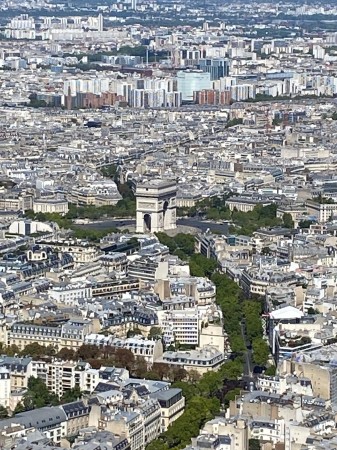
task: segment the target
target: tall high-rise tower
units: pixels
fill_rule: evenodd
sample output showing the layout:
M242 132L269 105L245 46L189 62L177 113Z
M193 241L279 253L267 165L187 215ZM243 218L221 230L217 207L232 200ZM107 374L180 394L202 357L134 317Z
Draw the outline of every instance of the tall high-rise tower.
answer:
M104 28L104 22L103 15L100 13L98 17L98 25L97 27L99 32L102 32Z

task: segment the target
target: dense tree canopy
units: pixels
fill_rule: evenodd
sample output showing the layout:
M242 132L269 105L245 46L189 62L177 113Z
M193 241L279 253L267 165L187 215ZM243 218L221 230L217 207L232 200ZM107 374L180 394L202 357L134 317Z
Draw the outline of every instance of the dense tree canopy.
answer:
M194 248L195 244L194 240L194 236L189 234L179 233L173 237L168 236L167 234L159 231L156 235L158 239L162 244L167 246L171 254L177 254L182 260L186 259L194 254Z
M243 303L243 311L245 319L247 336L250 341L263 335L263 331L262 327L261 318L262 306L260 301L256 300L257 301L251 300L245 300Z
M257 365L264 366L267 364L269 356L269 347L267 343L264 339L260 338L255 338L253 341L252 345L253 353L253 357L254 361Z
M231 222L230 231L234 233L251 236L258 228L266 227L283 226L287 228L293 228L293 222L290 214L284 214L282 219L276 217L277 209L277 205L275 204L264 206L260 204L256 205L252 211L244 212L234 209L232 212L226 204L229 194L227 194L221 197L216 197L205 199L199 202L193 208L180 208L177 213L182 216L188 216L193 217L198 214L209 220L218 221L224 220Z
M216 272L212 277L212 281L215 283L217 291L216 292L216 297L217 303L221 308L223 313L224 327L228 335L231 346L232 352L244 352L246 349L244 341L242 337L241 330L242 308L240 302L240 289L236 283L228 278L227 276Z
M51 406L59 404L59 399L56 395L49 392L47 387L43 381L39 378L31 377L28 380L28 389L23 398L23 403L25 410L30 410L47 406Z
M294 228L294 222L290 213L284 213L282 218L284 227L291 229Z

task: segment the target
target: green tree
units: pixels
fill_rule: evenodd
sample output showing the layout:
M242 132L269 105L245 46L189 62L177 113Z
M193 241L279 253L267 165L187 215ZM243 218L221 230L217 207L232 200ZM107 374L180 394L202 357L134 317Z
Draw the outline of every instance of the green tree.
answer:
M241 334L241 321L243 313L240 297L240 289L236 283L223 274L217 273L213 273L212 280L216 287L216 302L221 308L223 315L224 328L228 335L232 351L235 352L241 352L247 350Z
M190 260L189 263L190 272L191 276L200 277L204 277L205 275L205 273L202 267L196 262L192 260Z
M173 387L181 389L182 391L183 396L184 396L187 404L190 400L197 395L199 391L197 385L197 384L184 381L178 381L174 383L173 382L172 387Z
M149 339L156 338L161 338L163 334L162 329L160 327L154 326L150 329L148 336Z
M201 395L206 396L215 395L216 392L222 387L223 381L221 373L215 372L211 371L213 372L206 372L203 377L202 377L198 383L198 389Z
M176 244L178 249L179 249L187 255L190 256L194 254L195 243L194 236L192 235L182 233L178 233L174 238L174 240Z
M259 301L246 300L243 304L243 311L245 319L246 325L247 336L250 341L258 337L262 337L263 333L261 318L262 306L261 302Z
M311 224L315 223L311 220L301 220L299 223L299 228L303 229L305 228L309 228Z
M115 177L118 172L118 166L114 165L115 164L111 164L101 168L100 170L103 176L106 177L115 179Z
M197 382L201 379L201 375L200 374L197 370L192 369L188 372L187 377L188 375L188 381L192 383L196 383Z
M191 438L197 435L200 429L206 421L211 419L219 410L220 405L218 400L214 398L207 398L196 396L194 396L189 402L182 416L171 425L166 432L161 435L160 438L153 441L145 448L148 450L166 450L173 447L177 449L183 448L190 443Z
M5 346L5 351L6 355L11 356L19 355L20 354L20 350L18 346L14 344L11 345L6 347Z
M282 123L282 119L278 118L274 118L272 122L273 127L274 126L278 126Z
M13 415L15 415L25 411L26 410L24 404L21 402L19 402L16 406L13 412Z
M100 350L97 346L88 344L83 344L77 351L77 358L84 360L97 358L100 354Z
M270 376L275 376L276 372L276 366L272 365L268 367L265 372L265 375Z
M7 409L1 405L0 406L0 418L1 420L9 417Z
M168 236L167 234L159 231L156 235L160 243L167 246L171 254L175 254L179 256L183 260L187 259L190 256L194 255L194 250L195 244L194 237L191 235L183 233L179 233L173 237Z
M168 378L169 378L169 369L170 369L168 365L164 363L159 363L155 362L152 367L152 372L154 372L158 377L161 380Z
M191 275L211 278L213 274L217 267L217 263L214 259L210 259L200 254L195 254L191 256L190 261L190 267ZM202 273L204 275L198 275L198 273ZM196 270L197 266L199 269Z
M260 450L261 448L260 441L257 439L249 439L249 445L248 450Z
M157 232L156 235L160 243L168 247L171 254L173 254L177 248L177 245L172 237L168 236L167 234L162 232Z
M240 395L241 390L240 388L236 388L227 392L224 398L225 402L226 405L228 406L230 402L230 401L234 401L237 396Z
M148 366L146 361L144 357L142 356L136 356L134 362L132 371L132 375L137 378L148 378Z
M234 118L230 120L229 120L226 125L225 128L230 128L232 127L243 123L243 119L241 118Z
M33 377L28 378L28 389L23 398L23 403L25 410L29 410L43 407L49 405L55 405L59 404L59 399L55 394L49 393L46 385L41 379Z
M180 367L172 367L170 370L170 378L173 382L185 380L187 376L187 372L184 368Z
M39 358L46 355L47 353L47 349L46 347L41 345L36 342L32 342L34 343L31 343L26 346L25 347L21 353L24 356L30 356L33 358Z
M294 222L292 218L291 214L287 213L284 213L282 218L284 227L291 229L295 228L294 227Z
M137 336L142 335L142 333L140 329L136 327L135 328L128 330L127 334L127 338L133 337L139 335Z
M114 362L116 366L117 367L121 367L125 368L131 372L133 371L135 363L135 357L133 353L129 350L125 348L118 348L114 351L113 358Z
M236 359L228 362L221 367L220 371L224 379L231 380L235 380L240 379L243 373L243 364L241 360L240 359Z
M76 401L81 398L82 394L79 387L75 387L64 392L64 393L61 398L61 402L62 404L66 403L70 403Z
M255 338L252 343L253 355L254 362L258 365L263 366L267 364L269 357L269 346L264 339L260 338Z
M60 359L69 361L70 360L76 360L76 353L73 349L69 349L64 347L59 351L57 355Z

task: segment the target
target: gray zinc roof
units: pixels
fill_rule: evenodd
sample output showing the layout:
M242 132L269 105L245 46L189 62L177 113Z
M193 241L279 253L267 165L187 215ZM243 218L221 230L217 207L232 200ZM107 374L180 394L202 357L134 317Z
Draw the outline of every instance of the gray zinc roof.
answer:
M37 429L43 429L46 427L51 427L59 424L66 421L67 419L65 412L59 407L46 407L20 413L13 417L12 418L0 421L0 429L17 424L23 425L25 428L29 428L33 427Z

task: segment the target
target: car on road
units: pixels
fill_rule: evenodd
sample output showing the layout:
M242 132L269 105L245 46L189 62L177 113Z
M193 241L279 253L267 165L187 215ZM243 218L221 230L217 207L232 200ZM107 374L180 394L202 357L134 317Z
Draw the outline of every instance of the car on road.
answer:
M253 370L253 374L255 375L259 375L263 373L264 371L265 373L266 368L265 366L261 366L255 365L257 366L254 366Z

